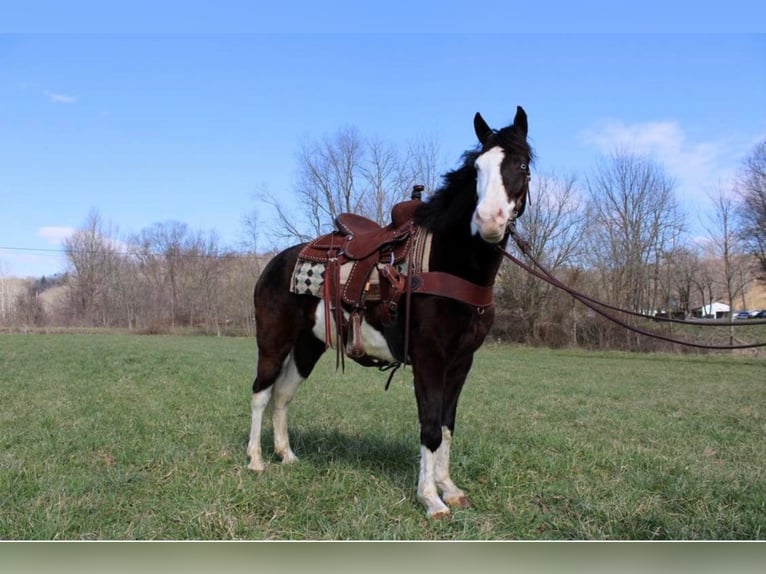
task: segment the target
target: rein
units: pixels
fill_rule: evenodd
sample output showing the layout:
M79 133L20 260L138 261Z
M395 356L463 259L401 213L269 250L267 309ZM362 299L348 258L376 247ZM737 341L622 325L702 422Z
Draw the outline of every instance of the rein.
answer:
M713 324L667 318L654 317L625 309L619 308L600 301L564 284L543 266L531 253L529 243L520 236L512 223L509 227L509 232L515 241L521 252L533 263L534 267L528 265L500 247L497 248L505 257L532 275L562 290L587 307L610 321L638 334L672 343L691 347L714 350L730 350L766 347L766 342L761 343L726 345L705 344L682 340L663 335L634 326L608 313L604 309L655 321L677 323L698 326L710 326L719 327L740 326L745 323ZM748 321L747 325L766 324L766 321Z

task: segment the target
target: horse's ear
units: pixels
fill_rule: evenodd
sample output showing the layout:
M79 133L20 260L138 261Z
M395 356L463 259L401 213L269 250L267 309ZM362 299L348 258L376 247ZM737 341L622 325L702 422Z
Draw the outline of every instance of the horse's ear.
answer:
M514 120L514 126L521 130L524 136L526 137L528 132L528 125L526 112L524 110L521 106L517 106L516 114Z
M489 137L493 132L493 131L488 125L479 113L477 112L474 117L474 127L476 135L480 143L484 145Z

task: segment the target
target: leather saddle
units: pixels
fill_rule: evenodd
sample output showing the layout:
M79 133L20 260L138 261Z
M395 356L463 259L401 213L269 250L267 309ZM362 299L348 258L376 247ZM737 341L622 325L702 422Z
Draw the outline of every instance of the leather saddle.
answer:
M319 237L305 245L299 253L299 260L322 264L325 268L323 289L326 314L334 316L337 340L343 340L346 331L349 341L345 350L351 358L359 359L365 356L361 336L361 323L367 301L381 301L381 316L384 323L391 323L396 319L392 314L404 289L404 282L396 267L404 264L410 254L415 227L413 220L415 211L421 203L420 199L412 199L395 205L392 211L390 224L383 226L365 217L351 213L340 214L335 221L336 230ZM326 341L330 344L333 336L329 321L327 321ZM372 272L377 270L380 280L374 285L371 281ZM345 268L345 281L341 281L341 267ZM345 309L349 315L348 321L343 315Z
M343 286L341 295L343 303L353 308L363 308L370 287L368 283L373 270L380 265L397 265L405 261L411 248L411 241L414 229L413 217L420 200L411 200L396 204L392 210L392 221L385 227L361 215L350 213L341 213L335 220L336 230L317 238L305 245L299 254L299 259L319 263L326 265L325 284L332 278L332 267L351 264L351 269ZM341 285L330 286L336 288Z

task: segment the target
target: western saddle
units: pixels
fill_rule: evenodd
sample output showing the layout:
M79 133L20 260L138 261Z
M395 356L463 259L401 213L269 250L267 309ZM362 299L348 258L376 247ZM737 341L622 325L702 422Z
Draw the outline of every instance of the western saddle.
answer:
M392 209L391 222L384 227L365 217L351 213L341 213L335 220L336 230L317 238L305 245L299 254L299 261L324 265L323 294L326 318L333 317L335 322L335 334L329 319L325 321L325 341L331 347L334 335L340 360L342 356L341 348L345 339L345 351L350 357L364 364L382 366L381 362L366 355L361 336L361 324L368 302L379 302L380 319L384 329L395 324L400 300L403 293L422 293L439 295L460 300L474 306L481 311L492 305L492 287L482 287L446 273L428 271L413 265L414 254L413 241L425 238L425 232L414 225L415 210L421 204L422 184L413 187L412 199L396 204ZM407 362L407 335L410 327L406 324L404 347L398 361ZM420 241L418 258L427 257L428 241ZM409 321L409 305L405 320Z

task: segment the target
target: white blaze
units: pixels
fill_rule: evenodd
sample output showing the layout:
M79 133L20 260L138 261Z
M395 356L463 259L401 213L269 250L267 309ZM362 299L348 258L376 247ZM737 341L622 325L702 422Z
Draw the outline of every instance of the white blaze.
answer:
M479 233L484 240L492 242L499 242L505 234L506 226L514 207L514 201L509 201L503 184L500 168L505 155L501 147L494 147L478 157L475 163L477 171L477 191L478 201L471 223L471 232L475 234Z

